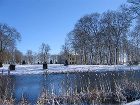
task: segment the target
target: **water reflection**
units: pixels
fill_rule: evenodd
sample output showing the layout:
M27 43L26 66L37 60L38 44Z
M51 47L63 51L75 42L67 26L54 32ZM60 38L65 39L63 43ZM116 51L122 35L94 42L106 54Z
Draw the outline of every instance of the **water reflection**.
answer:
M41 94L41 93L44 88L47 92L47 93L52 94L58 96L66 96L76 94L83 92L87 93L93 91L100 90L104 90L104 91L109 93L110 91L112 92L116 92L116 85L120 84L119 85L119 86L123 85L125 81L133 82L139 84L140 82L140 72L138 71L124 71L116 72L112 71L114 72L101 72L103 73L95 72L76 73L58 74L50 74L40 75L42 74L34 75L12 75L11 78L12 80L11 85L14 86L13 93L14 98L16 99L16 103L18 103L22 96L24 95L29 102L35 104L35 103ZM112 103L114 102L109 102Z

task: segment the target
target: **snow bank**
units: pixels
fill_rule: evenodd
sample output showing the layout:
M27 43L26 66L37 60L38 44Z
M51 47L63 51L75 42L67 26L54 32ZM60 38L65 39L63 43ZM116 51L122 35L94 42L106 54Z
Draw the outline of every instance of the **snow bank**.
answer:
M119 65L110 65L112 66L108 65L74 65L64 66L60 64L50 64L52 65L48 65L48 69L47 72L50 73L60 73L75 72L97 72L112 71L121 71L136 70L140 70L140 64L139 66L135 66ZM16 65L16 70L14 71L10 71L10 74L13 75L31 74L42 74L47 70L43 70L42 68L42 65ZM0 68L0 72L1 74L3 70L3 74L7 74L8 72L8 66L10 65L4 65L4 67Z
M125 105L140 105L140 100L135 100L137 101L134 101L130 103L124 104Z

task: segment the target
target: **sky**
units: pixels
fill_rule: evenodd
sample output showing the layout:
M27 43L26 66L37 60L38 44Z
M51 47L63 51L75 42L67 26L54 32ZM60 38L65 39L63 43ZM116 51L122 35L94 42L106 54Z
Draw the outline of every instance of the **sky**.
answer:
M49 44L51 49L50 53L53 54L57 54L60 52L61 48L65 41L66 35L72 30L73 30L75 23L82 17L87 14L90 14L96 12L100 13L104 12L108 10L117 10L121 4L123 4L127 2L127 0L0 0L0 23L5 23L17 29L17 31L21 33L22 40L21 41L17 43L17 48L22 52L25 54L27 50L31 50L34 52L38 52L40 47L41 43L45 43Z

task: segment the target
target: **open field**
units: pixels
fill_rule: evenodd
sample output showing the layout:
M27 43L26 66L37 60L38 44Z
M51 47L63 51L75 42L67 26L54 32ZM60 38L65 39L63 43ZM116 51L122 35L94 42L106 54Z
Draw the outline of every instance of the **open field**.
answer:
M31 74L42 74L46 71L48 72L46 73L61 73L76 72L98 72L113 71L125 71L140 70L140 65L136 66L119 65L75 65L63 66L63 64L48 64L48 68L49 69L45 70L42 69L42 65L16 65L16 69L15 71L11 71L10 74L13 75ZM8 72L8 65L4 65L4 67L0 68L0 73L7 74Z

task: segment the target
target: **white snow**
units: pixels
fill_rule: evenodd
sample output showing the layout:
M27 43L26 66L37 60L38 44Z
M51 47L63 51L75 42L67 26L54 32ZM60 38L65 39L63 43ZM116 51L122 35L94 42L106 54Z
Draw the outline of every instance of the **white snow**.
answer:
M130 103L124 104L125 105L140 105L140 100L135 100L137 101L134 101Z
M75 72L97 72L112 71L121 71L136 70L140 70L140 64L139 66L135 66L119 65L74 65L64 66L61 64L48 64L48 67L47 72L50 73L60 73ZM16 65L16 70L14 71L10 71L10 74L13 75L31 74L42 74L47 70L43 70L42 67L42 65ZM8 74L8 66L10 65L4 65L4 67L0 68L0 72L1 74L3 70L3 74Z

